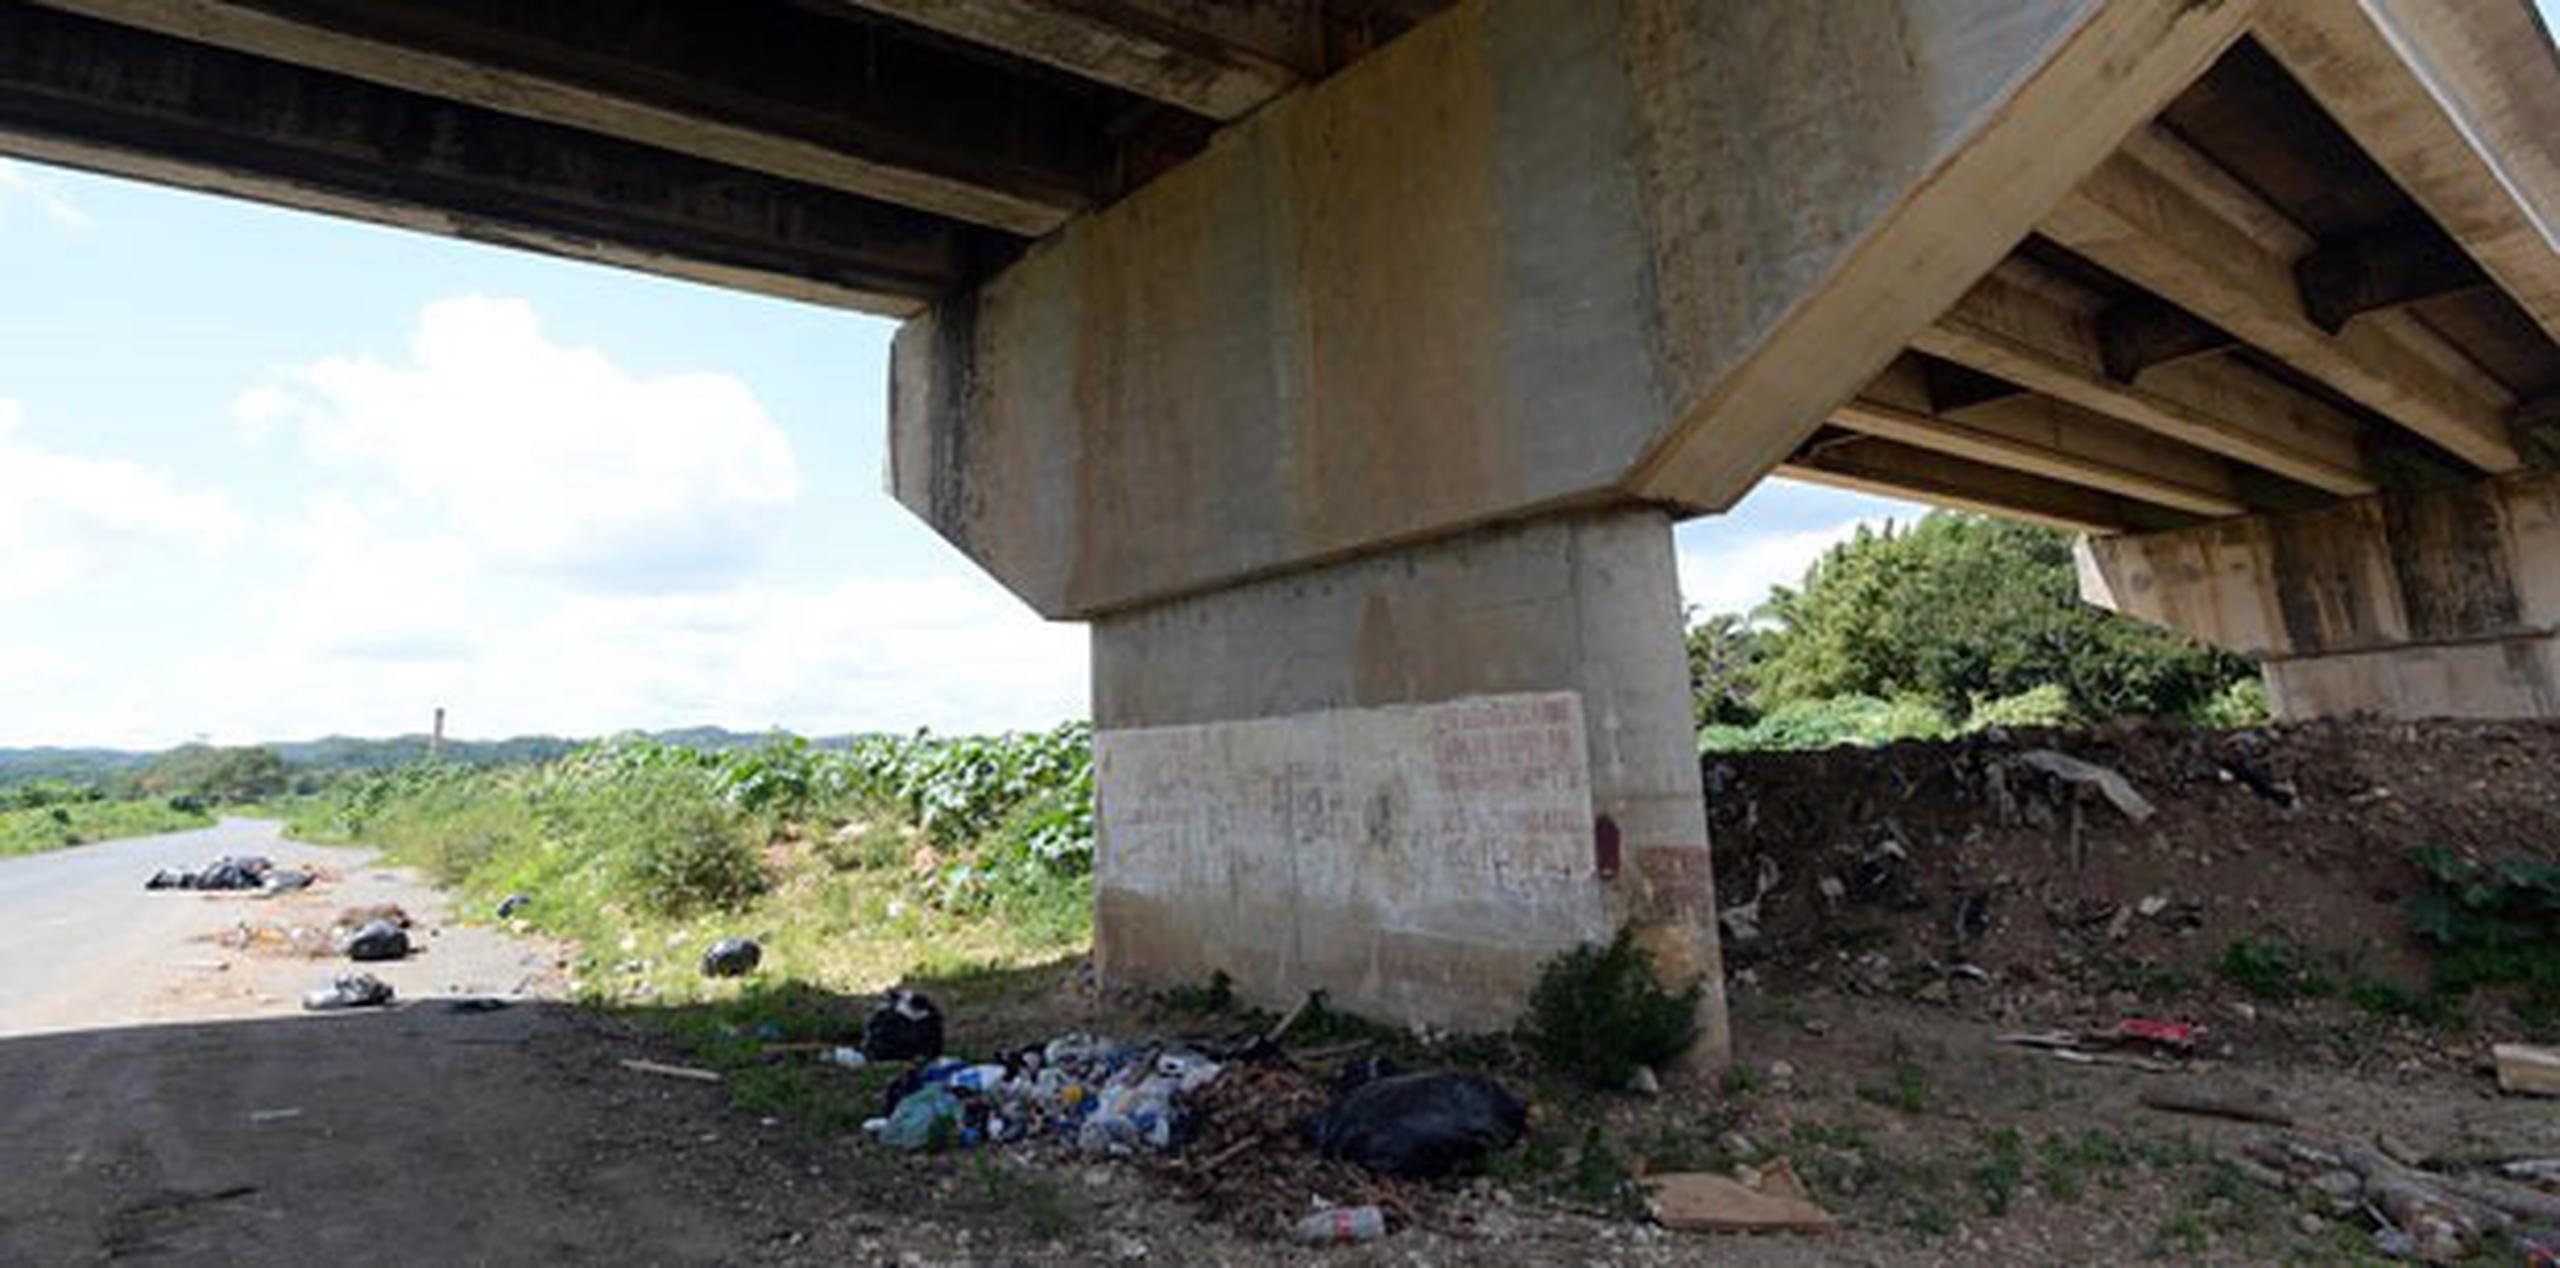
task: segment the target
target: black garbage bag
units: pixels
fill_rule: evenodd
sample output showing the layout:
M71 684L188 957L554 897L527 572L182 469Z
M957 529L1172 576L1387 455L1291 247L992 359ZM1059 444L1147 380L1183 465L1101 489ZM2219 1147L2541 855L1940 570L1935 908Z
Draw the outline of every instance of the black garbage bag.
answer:
M1513 1146L1525 1130L1526 1106L1493 1080L1475 1073L1448 1072L1391 1075L1365 1082L1340 1095L1303 1125L1302 1136L1319 1153L1393 1176L1417 1178L1438 1177L1475 1164L1489 1153Z
M194 888L196 878L194 873L178 870L162 869L157 871L146 881L145 890L186 889Z
M862 1052L871 1061L928 1061L942 1056L944 1041L944 1020L941 1012L926 995L901 989L891 991L883 1004L866 1017L863 1028Z
M317 879L312 872L295 869L274 869L267 873L263 882L263 888L270 893L288 892L307 888Z
M706 976L721 977L738 977L753 971L761 962L761 946L751 938L732 937L718 940L702 953L699 970Z
M509 919L529 905L531 900L529 895L518 892L507 895L496 907L495 914L498 919Z
M302 1002L307 1011L325 1011L380 1006L389 1003L395 994L392 987L369 974L358 973L337 976L328 986L306 992Z
M273 866L267 858L256 856L236 857L226 856L218 859L193 878L193 884L182 887L214 891L254 890L261 887Z
M350 959L358 961L381 961L402 959L409 953L410 943L406 932L390 920L375 920L361 927L346 940L345 953Z

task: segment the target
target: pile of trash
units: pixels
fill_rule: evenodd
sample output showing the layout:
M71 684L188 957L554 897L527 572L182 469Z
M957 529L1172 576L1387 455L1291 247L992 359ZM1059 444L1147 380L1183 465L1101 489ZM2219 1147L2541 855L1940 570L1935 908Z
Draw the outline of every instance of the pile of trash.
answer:
M1368 1198L1359 1206L1323 1209L1306 1237L1364 1240L1385 1231L1381 1203L1408 1223L1414 1216L1399 1181L1429 1179L1467 1170L1523 1138L1527 1106L1490 1077L1472 1072L1407 1072L1382 1059L1347 1062L1328 1086L1266 1039L1225 1046L1176 1040L1137 1043L1077 1032L974 1062L943 1054L941 1013L924 996L898 991L865 1022L863 1048L807 1044L820 1059L843 1065L913 1062L885 1091L879 1113L863 1127L885 1146L910 1151L962 1149L994 1144L1049 1144L1092 1157L1149 1157L1219 1209L1288 1215L1283 1224L1306 1223L1308 1199L1322 1193Z
M1125 1155L1141 1150L1165 1151L1185 1139L1190 1122L1183 1100L1218 1078L1224 1066L1196 1050L1179 1045L1135 1046L1078 1033L979 1063L937 1056L913 1067L889 1088L882 1114L864 1125L885 1144L902 1149L951 1148L1043 1138L1065 1140L1084 1153Z
M160 869L145 882L145 890L256 891L272 894L308 888L317 879L314 873L306 870L276 867L264 856L222 856L198 871Z

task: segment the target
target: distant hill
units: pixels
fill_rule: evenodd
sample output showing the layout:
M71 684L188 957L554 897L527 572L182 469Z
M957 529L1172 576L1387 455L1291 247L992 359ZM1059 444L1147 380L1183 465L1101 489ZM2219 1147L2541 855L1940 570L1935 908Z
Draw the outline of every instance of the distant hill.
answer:
M101 784L136 771L168 752L83 748L0 748L0 788L42 779ZM313 740L265 743L293 772L318 774L396 766L424 758L429 743L426 734L413 734L387 738L331 736ZM446 740L443 751L446 759L473 765L503 765L547 761L568 753L585 740L535 734L491 741ZM765 743L780 732L740 733L717 727L691 727L652 733L657 740L711 751ZM841 738L813 741L822 745L841 744Z

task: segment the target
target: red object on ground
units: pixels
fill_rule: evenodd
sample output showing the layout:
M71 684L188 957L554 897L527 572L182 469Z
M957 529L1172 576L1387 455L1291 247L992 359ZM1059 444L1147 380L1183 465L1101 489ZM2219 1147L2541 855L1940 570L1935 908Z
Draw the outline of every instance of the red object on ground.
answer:
M2137 1018L2129 1018L2120 1022L2116 1033L2119 1038L2143 1041L2184 1050L2193 1048L2197 1041L2198 1027L2188 1024Z

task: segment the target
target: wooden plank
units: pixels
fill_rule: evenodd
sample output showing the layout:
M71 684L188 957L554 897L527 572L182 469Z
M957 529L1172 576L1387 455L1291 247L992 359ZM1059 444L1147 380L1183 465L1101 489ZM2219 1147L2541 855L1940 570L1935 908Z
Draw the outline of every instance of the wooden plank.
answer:
M2040 476L1922 449L1878 437L1848 436L1808 446L1776 469L1779 475L1833 487L1910 500L2077 531L2104 534L2187 526L2200 522L2197 517Z
M2154 129L2099 167L2039 228L2054 241L2245 341L2484 470L2503 473L2520 465L2502 420L2514 401L2502 386L2414 324L2355 321L2335 335L2321 329L2304 310L2292 268L2314 245L2245 188L2168 134Z
M617 138L1030 236L1047 234L1103 195L1114 174L1106 102L1029 75L1011 75L881 23L856 23L782 6L668 6L637 17L621 0L444 0L432 5L381 4L373 0L40 0L51 7L201 43Z
M0 6L0 151L55 163L890 315L905 316L1000 259L1012 240L899 207L537 122L30 6Z
M2367 0L2363 3L2302 3L2268 6L2256 38L2396 182L2425 209L2555 341L2560 341L2560 146L2560 68L2527 0Z
M1322 49L1318 5L1280 0L1225 0L1212 4L1153 0L845 0L851 4L1222 121L1239 118L1310 78Z
M2500 1044L2492 1046L2500 1089L2507 1092L2543 1096L2560 1096L2560 1049L2541 1048L2518 1044Z
M1761 1184L1753 1188L1727 1176L1705 1173L1673 1173L1648 1176L1642 1181L1651 1215L1663 1227L1678 1230L1714 1232L1824 1232L1836 1227L1836 1220L1807 1196L1782 1159L1765 1170Z
M1914 411L1862 397L1834 410L1829 421L1845 430L2215 518L2243 514L2249 509L2233 490L2227 473L2214 469L2211 459L2149 435L2121 428L2104 418L2046 398L2021 397L1977 404L1960 417ZM2091 451L2115 448L2113 455Z
M2198 358L2151 365L2128 384L2107 374L2097 328L2104 300L2037 264L2013 258L1988 276L1929 328L1912 339L1914 349L2025 385L2038 392L2151 432L2345 496L2367 494L2377 487L2362 465L2355 418L2229 358Z

